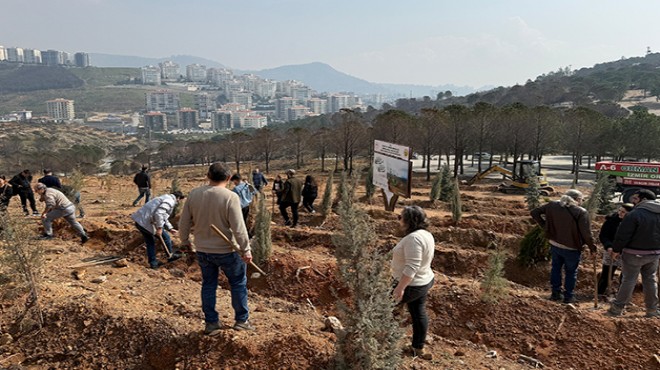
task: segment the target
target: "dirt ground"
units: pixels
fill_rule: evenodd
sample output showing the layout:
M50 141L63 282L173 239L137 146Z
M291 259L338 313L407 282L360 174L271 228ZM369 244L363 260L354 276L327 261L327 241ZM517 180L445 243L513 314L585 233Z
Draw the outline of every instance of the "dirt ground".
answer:
M0 335L8 332L14 340L0 345L0 368L31 369L311 369L331 366L336 336L323 330L323 316L336 314L336 294L343 294L337 281L331 237L340 223L335 214L322 224L319 216L301 212L301 226L296 229L284 228L280 215L273 216L274 255L262 268L270 275L249 279L251 322L257 327L255 332L236 332L229 329L212 338L202 336L203 322L200 299L200 271L193 258L184 258L156 270L147 269L145 248L128 215L137 209L129 205L137 194L129 177L87 178L82 195L87 217L81 221L93 238L82 247L67 226L58 224L54 241L37 241L47 256L40 290L46 325L41 330L9 331L24 298L12 283L0 279ZM593 308L593 270L590 263L581 265L577 295L580 301L573 307L547 301L549 265L532 270L520 268L514 261L519 241L532 224L522 197L493 192L496 182L462 188L464 218L457 226L451 222L448 205L428 202L429 184L416 176L413 184L414 196L400 203L421 205L428 211L437 245L433 267L436 272L436 284L429 297L430 334L428 347L434 356L433 361L406 358L402 369L525 369L533 366L518 362L520 354L536 358L550 369L660 369L653 355L660 352L660 321L644 319L640 292L636 292L635 305L623 319L605 317L606 304ZM480 285L493 241L503 246L509 255L505 274L511 285L507 297L497 304L484 304L480 299ZM360 203L373 219L384 251L398 242L396 214L383 211L382 199L376 195L371 204ZM85 268L79 280L71 267L92 256L119 256L127 258L128 266L119 268L106 264ZM205 166L177 171L183 190L204 184ZM227 282L222 279L217 308L225 325L233 322ZM154 172L155 194L164 193L171 182L174 171ZM108 280L98 285L91 281L102 275ZM10 208L16 215L19 209L17 197ZM325 178L317 172L321 195ZM25 218L37 230L39 219ZM486 356L491 351L497 351L496 359ZM412 333L408 321L406 341ZM602 217L593 225L596 232ZM364 197L363 187L356 196ZM23 329L35 324L27 321Z

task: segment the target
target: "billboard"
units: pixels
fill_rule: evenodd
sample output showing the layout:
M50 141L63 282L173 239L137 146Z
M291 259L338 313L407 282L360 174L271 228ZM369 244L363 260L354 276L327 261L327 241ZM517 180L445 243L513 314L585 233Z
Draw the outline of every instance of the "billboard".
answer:
M374 141L374 156L372 165L373 177L373 184L378 187L384 190L388 200L394 195L410 198L411 194L411 184L412 162L410 161L411 155L411 148L406 146L399 145L378 140Z

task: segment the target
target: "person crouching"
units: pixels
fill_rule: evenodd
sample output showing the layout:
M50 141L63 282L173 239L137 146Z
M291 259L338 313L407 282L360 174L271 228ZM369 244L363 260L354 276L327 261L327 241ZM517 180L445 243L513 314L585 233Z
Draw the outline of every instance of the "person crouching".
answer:
M54 221L59 218L64 218L77 232L80 236L83 244L87 242L89 239L81 224L76 220L75 213L75 206L63 193L53 188L49 188L44 184L40 183L35 186L35 192L40 195L45 203L45 208L41 215L44 229L44 233L41 239L53 239L53 234L52 225Z

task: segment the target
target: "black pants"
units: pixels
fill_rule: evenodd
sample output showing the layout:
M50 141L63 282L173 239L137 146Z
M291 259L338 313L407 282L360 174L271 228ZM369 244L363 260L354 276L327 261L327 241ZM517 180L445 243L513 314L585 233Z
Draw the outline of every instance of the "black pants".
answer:
M399 305L406 304L410 313L412 320L413 332L412 343L412 347L416 349L422 349L425 343L429 325L426 310L426 303L428 292L434 284L433 280L425 286L408 286L404 291L403 297Z
M314 210L313 204L316 198L316 196L312 197L303 197L303 207L309 212L313 212Z
M32 211L36 213L37 211L35 199L33 191L19 191L19 195L23 209L24 212L28 212L27 205L27 201L29 201Z
M296 226L298 222L299 217L298 212L298 208L299 204L290 202L281 202L279 206L280 211L286 225L291 224L292 226ZM293 220L292 224L289 216L287 210L290 206Z
M598 286L598 295L602 295L606 294L608 287L608 281L611 267L612 271L611 273L612 275L613 276L617 269L617 267L613 265L612 266L608 265L603 265L602 267L602 271L599 279Z
M249 215L250 208L249 204L247 207L242 208L242 213L245 225L247 229L247 223Z

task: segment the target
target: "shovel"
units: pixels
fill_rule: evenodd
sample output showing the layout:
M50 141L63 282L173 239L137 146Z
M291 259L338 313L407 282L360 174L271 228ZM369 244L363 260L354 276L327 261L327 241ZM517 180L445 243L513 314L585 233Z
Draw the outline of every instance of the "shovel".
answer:
M162 245L168 257L168 259L171 259L173 255L169 250L169 249L162 236L163 235L158 235Z
M229 244L232 249L236 252L242 255L242 253L238 247L218 228L215 225L211 224L210 226L214 232L220 236L225 242ZM267 274L254 263L255 262L250 261L250 265L254 267L258 272L265 276L267 276Z

